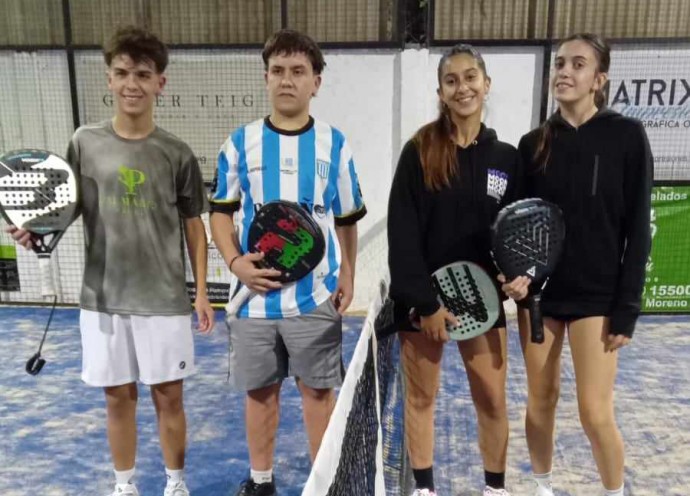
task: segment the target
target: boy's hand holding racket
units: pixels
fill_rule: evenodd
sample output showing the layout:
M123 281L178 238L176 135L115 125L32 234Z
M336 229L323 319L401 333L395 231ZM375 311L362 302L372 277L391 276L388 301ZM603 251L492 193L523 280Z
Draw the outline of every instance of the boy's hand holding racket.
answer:
M254 292L263 294L274 289L280 289L283 285L277 280L281 275L281 271L271 268L261 268L260 265L265 255L261 252L250 252L244 255L239 255L232 265L232 270L236 277L248 288Z

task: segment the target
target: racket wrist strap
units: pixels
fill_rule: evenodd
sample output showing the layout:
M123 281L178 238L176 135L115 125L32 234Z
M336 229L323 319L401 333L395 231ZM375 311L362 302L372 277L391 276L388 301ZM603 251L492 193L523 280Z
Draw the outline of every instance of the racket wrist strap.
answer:
M230 272L232 273L232 267L234 263L237 259L242 257L241 253L237 255L235 255L231 260L228 267Z

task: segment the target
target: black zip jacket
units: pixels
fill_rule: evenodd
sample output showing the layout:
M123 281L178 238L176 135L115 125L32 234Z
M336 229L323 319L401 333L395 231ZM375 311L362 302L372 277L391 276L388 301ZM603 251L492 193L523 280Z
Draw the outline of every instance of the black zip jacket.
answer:
M535 163L534 156L538 141L538 131L534 130L523 137L518 148L525 167L524 193L525 197L540 197L559 205L564 214L566 225L566 240L562 258L544 289L541 304L544 315L575 317L601 315L610 316L610 333L632 336L639 313L647 260L651 244L650 227L650 208L653 177L653 159L646 134L640 122L610 110L602 110L578 128L574 128L556 112L550 119L553 132L548 161L544 169Z
M389 200L388 215L389 266L391 279L390 296L395 301L396 315L404 315L413 306L422 317L432 314L440 308L430 275L438 268L457 261L470 261L482 266L494 280L497 272L490 254L491 226L499 210L517 197L517 181L520 176L517 150L511 145L498 141L494 130L488 129L482 124L480 132L475 141L466 148L457 147L457 168L449 186L434 192L425 187L418 148L411 140L403 148L394 178Z

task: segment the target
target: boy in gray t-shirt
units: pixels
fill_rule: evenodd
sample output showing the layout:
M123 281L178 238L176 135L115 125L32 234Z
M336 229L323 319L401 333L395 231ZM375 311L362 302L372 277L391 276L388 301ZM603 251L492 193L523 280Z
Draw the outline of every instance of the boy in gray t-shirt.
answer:
M199 166L190 148L179 139L156 126L153 119L153 106L166 81L164 74L168 59L166 46L152 34L139 28L127 27L117 31L104 51L108 72L108 86L114 97L115 115L113 120L78 128L69 144L68 159L78 171L81 179L81 213L83 217L86 258L80 305L80 323L83 353L82 379L89 385L103 387L106 395L108 435L116 477L115 496L139 496L133 481L137 438L135 415L138 395L137 380L150 386L159 424L160 441L168 480L163 496L189 496L183 476L186 435L186 422L183 407L183 379L194 372L194 352L190 304L186 290L183 246L186 241L196 283L196 309L201 333L211 331L215 319L206 293L207 243L205 228L199 215L209 209ZM27 248L31 246L31 236L25 231L12 228L13 237Z

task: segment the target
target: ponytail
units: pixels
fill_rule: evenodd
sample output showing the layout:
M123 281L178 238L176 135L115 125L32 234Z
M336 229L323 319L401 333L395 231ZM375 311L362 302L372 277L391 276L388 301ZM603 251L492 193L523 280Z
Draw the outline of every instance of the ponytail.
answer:
M450 116L448 107L440 102L440 112L438 118L419 129L412 138L418 149L423 172L425 186L430 190L436 191L448 186L455 172L457 163L456 146L453 140L455 133L455 127Z

